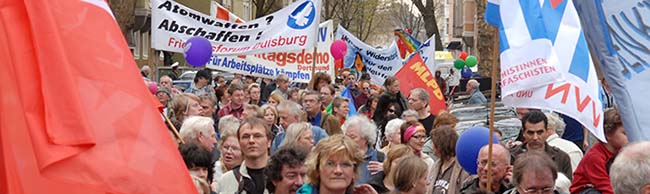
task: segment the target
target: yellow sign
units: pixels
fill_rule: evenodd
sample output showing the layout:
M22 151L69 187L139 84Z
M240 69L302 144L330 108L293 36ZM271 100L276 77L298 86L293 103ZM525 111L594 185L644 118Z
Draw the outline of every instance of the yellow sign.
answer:
M447 51L436 51L435 54L435 60L441 60L454 59L454 58L451 52Z

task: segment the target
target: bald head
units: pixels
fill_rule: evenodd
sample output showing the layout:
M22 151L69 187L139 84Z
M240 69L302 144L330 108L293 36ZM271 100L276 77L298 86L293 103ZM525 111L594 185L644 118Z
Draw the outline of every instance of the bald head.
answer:
M504 161L504 163L510 165L510 155L511 157L509 150L504 146L500 144L493 144L492 153L492 160L495 161ZM489 148L487 144L480 149L479 156L484 155L485 155L487 159Z
M610 177L613 189L616 193L645 194L650 193L650 152L646 151L650 149L650 141L644 141L631 144L623 148L611 166L610 171Z

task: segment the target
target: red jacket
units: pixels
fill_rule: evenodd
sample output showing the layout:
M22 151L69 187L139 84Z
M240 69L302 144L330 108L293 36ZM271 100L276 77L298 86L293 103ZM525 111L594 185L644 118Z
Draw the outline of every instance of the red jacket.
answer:
M584 189L589 184L594 187L603 194L614 194L606 166L607 161L611 159L613 155L606 147L605 144L598 142L584 155L573 175L573 180L570 189L570 193L577 193Z

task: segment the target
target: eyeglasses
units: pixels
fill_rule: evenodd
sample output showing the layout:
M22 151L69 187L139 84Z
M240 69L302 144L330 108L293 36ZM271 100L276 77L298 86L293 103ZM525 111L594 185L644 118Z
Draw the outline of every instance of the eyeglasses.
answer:
M423 140L427 137L424 135L418 135L416 136L412 136L412 138L420 140Z
M345 162L337 163L333 161L329 161L329 160L325 162L324 167L327 169L331 170L336 169L337 166L341 168L343 170L348 170L353 168L354 166L353 164L349 162Z
M477 165L479 168L486 167L488 163L488 161L486 160L482 160L484 161L477 161ZM497 166L500 164L493 161L491 163L492 168L493 167Z
M396 110L390 109L388 109L388 112L394 113L395 111Z
M522 187L523 193L528 194L548 194L553 193L554 189L553 187L545 187L547 188L538 189L534 188L528 189L523 189Z
M240 150L240 148L239 147L231 146L224 146L223 148L222 146L223 152L239 152Z

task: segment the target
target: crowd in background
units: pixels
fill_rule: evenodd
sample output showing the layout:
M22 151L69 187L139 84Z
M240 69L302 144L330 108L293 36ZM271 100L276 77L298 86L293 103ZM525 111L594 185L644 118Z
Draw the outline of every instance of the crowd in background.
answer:
M457 118L446 110L433 115L430 111L428 92L422 88L414 88L405 93L400 92L400 79L389 76L381 86L373 85L367 73L357 77L355 72L344 71L334 79L326 73L315 73L309 84L294 84L284 73L272 79L235 74L231 81L220 75L214 77L210 69L198 70L191 85L183 91L172 84L178 75L163 75L156 84L148 78L149 73L142 69L146 83L164 107L163 112L169 119L170 136L179 144L179 150L200 193L306 193L433 193L437 194L456 193L470 194L479 193L528 193L650 193L650 152L644 151L650 147L647 142L626 146L628 142L620 116L615 108L608 108L603 116L606 140L587 146L586 133L581 125L565 115L532 109L516 108L522 128L516 141L504 141L493 146L491 161L489 165L487 145L482 148L476 161L477 175L471 175L461 167L456 158L456 146L459 136L456 128ZM486 99L478 90L478 82L469 80L467 86L470 103L486 103ZM351 98L340 96L345 89L350 90ZM491 167L491 182L487 180L488 167ZM355 114L348 114L351 108L358 110Z

